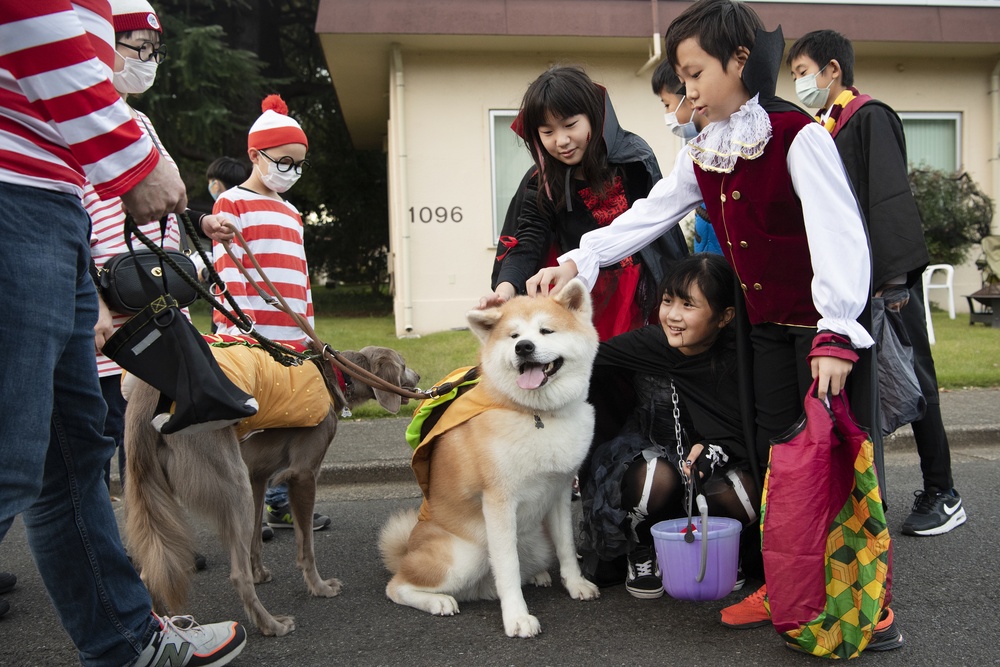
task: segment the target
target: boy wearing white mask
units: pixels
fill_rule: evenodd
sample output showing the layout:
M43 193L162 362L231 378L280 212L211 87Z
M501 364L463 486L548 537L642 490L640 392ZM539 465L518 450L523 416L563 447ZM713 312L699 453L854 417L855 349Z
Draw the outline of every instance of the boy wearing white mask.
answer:
M281 196L295 184L307 166L308 140L300 125L287 114L288 108L278 95L268 95L262 103L263 112L250 129L248 137L248 156L253 166L249 178L241 184L222 193L214 204L213 215L220 217L241 233L266 274L278 288L292 310L313 324L313 309L308 268L304 249L303 224L298 210ZM221 245L216 245L214 251L215 267L239 305L255 324L255 332L274 341L304 342L306 336L290 316L266 303L242 274ZM216 312L213 319L219 327L217 333L236 335L243 333L220 313ZM259 282L263 284L239 244L231 244L233 253Z
M307 154L308 140L300 125L288 115L287 106L279 95L268 95L262 103L262 115L251 126L248 137L248 156L253 166L250 176L241 184L222 193L216 201L212 214L239 230L264 271L279 290L291 309L314 325L312 296L304 245L303 224L298 210L282 197L308 167ZM214 251L215 267L239 305L255 324L255 333L276 341L303 342L306 336L289 315L266 303L238 269L221 244L216 244ZM285 484L267 488L265 517L270 528L289 528L293 526ZM220 313L214 312L214 321L218 325L217 334L239 335L243 333ZM266 290L252 263L238 244L230 244L234 255ZM331 518L317 513L313 518L313 530L322 530L331 524Z
M854 88L854 49L849 39L831 29L807 33L792 45L786 62L794 79L797 96L805 107L818 110L816 118L831 133L868 224L873 263L873 287L887 300L901 300L899 311L903 328L914 350L914 369L927 404L923 417L911 424L921 464L923 489L916 491L911 513L901 526L904 535L931 536L947 533L968 519L961 497L954 488L948 440L941 415L936 373L927 332L919 280L929 260L919 213L909 187L905 140L901 121L891 108Z
M664 120L671 133L686 142L696 137L708 125L708 121L702 116L695 114L693 105L686 99L684 87L673 68L665 58L654 71L651 81L653 92L662 101L665 111ZM721 248L704 206L699 206L695 211L694 238L693 237L694 253L709 252L722 255Z

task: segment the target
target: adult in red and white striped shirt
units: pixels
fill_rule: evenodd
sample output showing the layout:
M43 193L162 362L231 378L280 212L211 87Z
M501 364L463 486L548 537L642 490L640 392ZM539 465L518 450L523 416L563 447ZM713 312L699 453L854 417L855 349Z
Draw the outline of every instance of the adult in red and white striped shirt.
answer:
M214 644L222 648L214 656L231 658L245 643L245 630L235 623L190 627L181 636L175 622L152 615L149 594L125 555L101 470L113 452L112 440L102 437L105 406L98 383L94 352L94 328L98 314L96 291L90 277L89 219L81 203L84 180L90 180L101 198L119 197L138 220L152 220L184 209L186 197L181 179L140 130L109 80L115 48L108 0L33 0L0 3L0 291L16 311L0 325L0 462L0 540L6 534L15 516L21 513L34 559L62 625L77 647L81 664L99 667L150 663L166 649L183 652L191 660Z

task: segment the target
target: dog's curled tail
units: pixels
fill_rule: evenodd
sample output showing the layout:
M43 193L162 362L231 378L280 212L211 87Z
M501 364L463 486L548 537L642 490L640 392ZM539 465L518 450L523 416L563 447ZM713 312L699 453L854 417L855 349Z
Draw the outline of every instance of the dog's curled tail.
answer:
M127 412L124 439L126 454L126 483L124 488L125 532L130 554L153 599L158 612L180 612L186 603L193 568L194 546L191 529L185 521L186 513L179 505L161 464L158 451L162 439L150 423L158 396L156 390L143 383L132 392Z
M408 550L408 543L410 535L418 520L418 512L412 509L392 514L382 529L380 535L379 546L383 561L387 569L394 574L398 571L402 560Z

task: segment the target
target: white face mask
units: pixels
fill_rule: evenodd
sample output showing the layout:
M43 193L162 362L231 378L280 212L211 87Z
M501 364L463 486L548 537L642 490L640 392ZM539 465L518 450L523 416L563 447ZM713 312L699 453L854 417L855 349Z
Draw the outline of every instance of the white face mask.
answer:
M795 80L795 91L797 96L804 106L810 109L820 109L826 106L833 81L825 88L821 89L816 85L816 81L818 74L822 73L826 66L824 66L817 73L803 76Z
M268 161L268 168L266 173L259 169L259 162L256 167L262 183L269 189L277 193L283 193L290 189L297 181L302 174L297 174L293 168L286 172L281 172L277 170L278 164Z
M124 57L124 66L122 70L113 73L112 81L115 88L121 94L140 94L148 90L152 85L155 79L157 68L156 60L142 61L135 58Z
M693 117L687 123L680 123L677 118L676 112L665 112L664 117L665 123L672 133L686 141L692 139L698 135L698 131L693 121ZM686 97L682 97L678 107L683 103Z

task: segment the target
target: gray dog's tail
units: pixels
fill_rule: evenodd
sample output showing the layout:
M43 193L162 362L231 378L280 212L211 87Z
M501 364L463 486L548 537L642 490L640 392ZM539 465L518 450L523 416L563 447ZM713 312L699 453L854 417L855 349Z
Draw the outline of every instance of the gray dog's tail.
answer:
M125 531L130 555L150 593L158 612L180 612L186 603L193 569L194 547L192 532L185 520L186 513L179 505L161 464L159 448L166 446L150 423L159 392L144 383L139 383L130 396L126 417L124 440L126 452L125 509Z
M411 532L417 523L418 517L417 511L412 509L394 514L389 518L381 530L379 546L383 561L387 569L394 574L398 571L402 560L408 550L408 543Z

